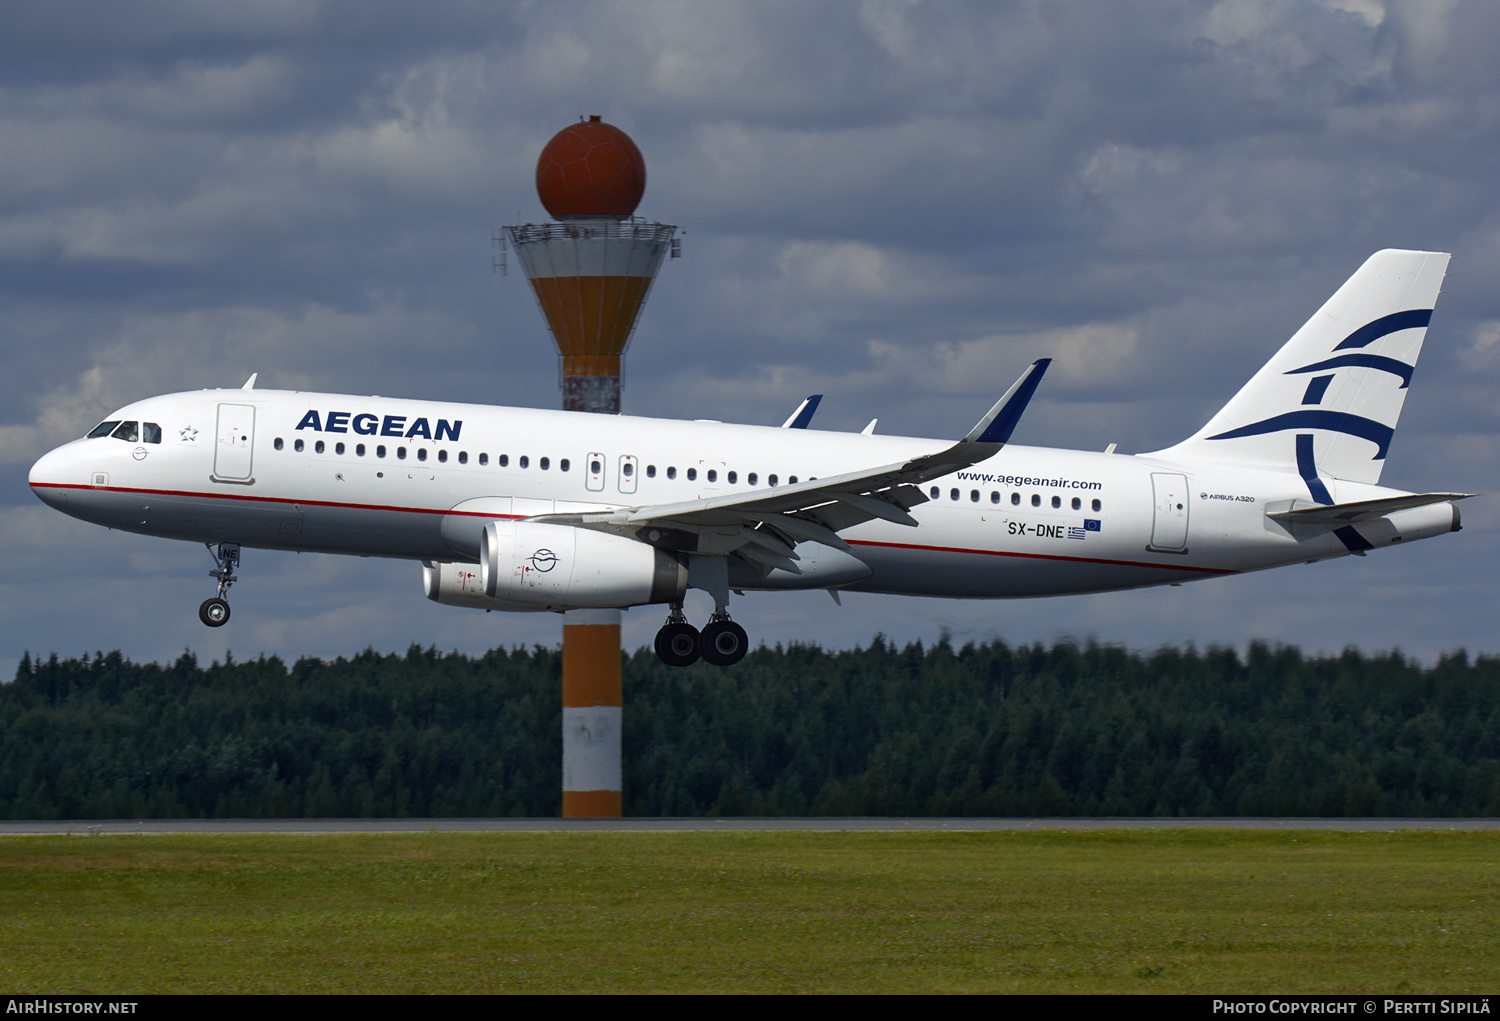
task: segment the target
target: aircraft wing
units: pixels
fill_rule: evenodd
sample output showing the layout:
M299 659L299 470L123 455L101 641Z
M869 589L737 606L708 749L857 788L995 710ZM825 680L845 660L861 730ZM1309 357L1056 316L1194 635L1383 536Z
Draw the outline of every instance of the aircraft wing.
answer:
M542 515L537 521L574 524L633 535L658 545L712 555L738 554L765 570L779 568L798 573L794 545L801 541L813 541L845 551L850 548L837 534L840 530L877 518L913 527L918 524L908 510L928 500L918 485L980 462L996 454L1009 439L1051 360L1039 359L1020 378L961 440L945 449L908 460L776 487L698 500L593 513Z

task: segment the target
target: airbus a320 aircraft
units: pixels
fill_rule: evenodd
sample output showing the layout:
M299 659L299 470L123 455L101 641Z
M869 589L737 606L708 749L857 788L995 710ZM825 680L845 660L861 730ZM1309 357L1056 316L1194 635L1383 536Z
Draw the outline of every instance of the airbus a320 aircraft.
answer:
M426 596L443 604L492 610L534 611L664 604L670 609L654 645L664 662L733 664L748 650L747 635L727 612L731 591L820 589L973 598L1008 598L1099 592L1175 583L1353 554L1459 530L1458 493L1414 494L1377 485L1448 262L1447 254L1390 250L1373 255L1205 427L1172 448L1135 455L1021 447L1008 442L1049 361L1037 361L957 443L805 429L811 406L779 428L255 389L208 390L149 398L116 410L87 435L45 454L32 468L29 482L39 499L67 514L110 528L206 544L216 561L217 594L199 609L205 625L223 626L242 546L421 560ZM709 592L716 608L700 634L681 612L688 588Z

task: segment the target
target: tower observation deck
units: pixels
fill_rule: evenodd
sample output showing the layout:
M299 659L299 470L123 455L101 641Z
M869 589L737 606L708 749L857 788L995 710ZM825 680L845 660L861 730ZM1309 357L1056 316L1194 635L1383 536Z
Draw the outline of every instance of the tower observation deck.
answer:
M645 163L630 136L596 116L558 131L540 154L536 175L538 194L553 221L505 227L509 242L531 285L557 347L564 410L619 413L623 357L652 284L665 257L678 255L675 226L646 221L632 215L645 190Z
M532 287L557 347L564 410L619 413L623 357L662 260L673 252L676 227L631 217L575 217L546 223L506 227L510 243Z

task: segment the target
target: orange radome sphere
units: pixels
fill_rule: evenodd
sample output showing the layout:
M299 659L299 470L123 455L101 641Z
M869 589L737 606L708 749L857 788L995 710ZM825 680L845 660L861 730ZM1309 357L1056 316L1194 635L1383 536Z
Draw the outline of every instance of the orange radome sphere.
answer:
M556 134L543 149L537 165L536 179L539 196L548 213L554 217L626 217L633 213L644 192L646 177L644 161L633 141L623 131L592 116L588 121L569 126Z

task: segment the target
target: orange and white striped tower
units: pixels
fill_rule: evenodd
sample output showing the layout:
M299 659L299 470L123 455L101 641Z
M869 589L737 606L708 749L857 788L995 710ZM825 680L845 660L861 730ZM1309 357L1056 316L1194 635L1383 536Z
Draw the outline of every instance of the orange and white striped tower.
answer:
M509 241L533 289L558 349L563 410L619 414L623 357L654 279L665 257L678 255L675 227L633 217L645 187L645 163L626 133L595 116L561 130L543 149L537 168L537 189L551 222L506 227ZM620 610L568 611L563 624L563 817L618 817L622 815ZM634 490L634 478L606 481L605 489ZM620 463L615 470L633 471L634 464Z

